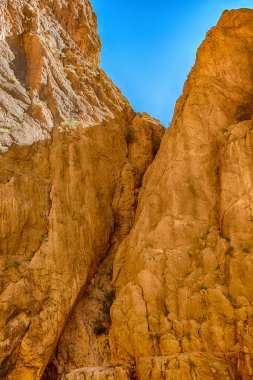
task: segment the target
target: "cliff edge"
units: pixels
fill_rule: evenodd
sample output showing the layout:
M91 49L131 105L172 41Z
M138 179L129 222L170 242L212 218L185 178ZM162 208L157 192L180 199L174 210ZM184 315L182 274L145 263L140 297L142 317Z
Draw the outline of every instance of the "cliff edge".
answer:
M253 378L253 239L253 172L252 168L253 158L253 89L252 72L253 10L243 9L224 12L218 24L208 32L197 53L196 62L185 84L182 95L177 102L172 123L166 134L160 123L145 113L135 113L126 99L99 67L100 42L96 19L88 0L74 0L70 3L63 0L5 1L0 4L0 150L0 311L0 378L8 380L81 380L129 379L152 380L164 379L187 380L249 380Z

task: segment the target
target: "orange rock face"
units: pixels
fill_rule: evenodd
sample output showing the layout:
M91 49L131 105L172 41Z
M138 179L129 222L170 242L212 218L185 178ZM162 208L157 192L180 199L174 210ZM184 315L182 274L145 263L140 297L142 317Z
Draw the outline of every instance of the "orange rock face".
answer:
M115 235L121 230L121 241L133 223L138 193L145 170L154 158L155 148L163 133L163 128L158 122L146 115L135 115L129 104L120 92L99 68L100 40L97 34L96 18L88 1L77 0L70 3L63 1L7 1L0 4L1 16L4 21L1 25L1 90L0 123L1 166L0 177L0 250L1 285L0 306L0 378L25 380L41 378L77 299L83 292L111 247Z
M252 96L253 92L251 47L253 32L253 11L247 10L224 12L217 26L210 31L198 52L196 63L185 85L183 95L177 102L173 122L164 137L158 155L147 171L139 199L135 223L128 237L119 248L114 262L114 279L117 291L117 297L111 311L110 347L117 363L137 363L137 379L251 379L253 375L252 356L253 341L252 328L253 303L252 292L253 227L252 220L252 146Z
M196 63L185 85L183 94L177 103L172 124L160 143L164 130L158 121L145 114L134 113L128 102L99 67L100 42L95 15L88 0L31 0L2 0L0 9L0 232L0 379L13 380L63 379L124 380L136 378L142 380L174 379L249 380L253 378L253 284L252 147L252 97L253 93L252 62L253 11L243 9L224 13L217 26L210 31L198 52Z

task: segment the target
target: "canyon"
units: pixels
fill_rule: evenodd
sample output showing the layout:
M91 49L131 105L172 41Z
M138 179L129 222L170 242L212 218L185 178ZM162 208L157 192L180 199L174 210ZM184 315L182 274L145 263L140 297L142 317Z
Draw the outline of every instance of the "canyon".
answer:
M216 26L211 29L198 50L195 63L184 86L182 95L177 101L172 122L167 130L149 114L135 112L120 91L99 67L101 44L97 29L97 20L89 0L2 0L0 4L0 317L0 379L13 380L182 380L253 380L253 80L253 9L225 10Z

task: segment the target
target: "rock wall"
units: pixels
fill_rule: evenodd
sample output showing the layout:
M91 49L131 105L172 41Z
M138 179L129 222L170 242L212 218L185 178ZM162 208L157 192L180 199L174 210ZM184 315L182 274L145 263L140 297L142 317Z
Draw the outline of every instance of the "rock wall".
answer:
M1 155L0 188L0 268L0 310L0 378L20 380L40 379L54 350L74 306L109 250L117 223L124 224L127 231L133 222L137 193L130 191L140 188L142 175L154 157L154 148L163 133L163 127L147 115L135 115L128 102L114 85L98 67L100 50L100 43L95 16L88 1L17 1L2 1L0 5L1 22L0 134ZM146 136L145 141L139 141L138 134ZM127 199L128 206L122 201L124 195ZM136 162L132 162L132 155L136 155Z
M158 121L145 114L136 114L121 93L99 67L100 42L96 19L88 0L32 0L3 0L0 5L0 307L0 380L79 379L105 380L212 379L249 380L253 378L253 318L252 277L253 267L252 162L253 95L252 66L253 11L244 9L225 12L217 25L207 35L197 54L197 59L176 105L173 121L163 138L164 129Z
M114 280L117 291L117 298L111 310L112 322L110 333L110 346L117 363L137 364L138 379L251 379L253 375L252 359L253 335L252 329L253 301L252 294L253 246L252 199L253 163L252 117L253 107L252 56L253 10L237 10L223 13L217 26L209 31L197 54L196 62L184 87L183 94L177 103L173 121L163 140L158 155L147 171L140 195L135 224L129 236L118 250L114 265Z

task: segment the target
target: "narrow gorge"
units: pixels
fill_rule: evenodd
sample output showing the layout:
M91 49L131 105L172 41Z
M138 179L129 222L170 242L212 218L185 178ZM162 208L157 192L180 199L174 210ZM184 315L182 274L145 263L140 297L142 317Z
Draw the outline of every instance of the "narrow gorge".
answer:
M253 380L253 10L241 9L224 12L217 25L210 30L197 52L196 61L185 83L182 96L178 99L170 127L166 131L159 121L144 113L135 112L120 91L99 67L101 44L97 29L97 20L89 0L2 0L0 4L0 311L0 380Z

